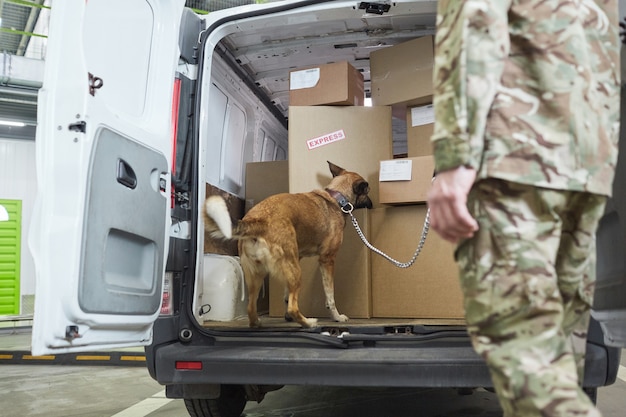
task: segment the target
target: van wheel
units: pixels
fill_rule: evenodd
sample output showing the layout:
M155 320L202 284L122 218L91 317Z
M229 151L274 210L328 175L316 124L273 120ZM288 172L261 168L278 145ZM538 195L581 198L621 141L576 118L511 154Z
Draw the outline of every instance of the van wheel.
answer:
M185 405L190 416L193 417L240 417L244 409L247 402L246 392L243 386L239 385L221 385L221 393L219 398L215 399L184 399Z

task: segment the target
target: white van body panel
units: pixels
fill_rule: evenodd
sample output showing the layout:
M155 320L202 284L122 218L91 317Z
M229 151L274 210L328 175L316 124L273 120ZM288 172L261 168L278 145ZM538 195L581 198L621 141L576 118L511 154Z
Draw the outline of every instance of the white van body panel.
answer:
M43 87L40 92L36 152L38 192L29 241L36 267L36 290L32 350L35 355L149 344L152 337L152 323L159 314L170 224L170 176L172 161L172 99L174 78L179 55L177 39L184 1L128 0L63 1L53 7Z

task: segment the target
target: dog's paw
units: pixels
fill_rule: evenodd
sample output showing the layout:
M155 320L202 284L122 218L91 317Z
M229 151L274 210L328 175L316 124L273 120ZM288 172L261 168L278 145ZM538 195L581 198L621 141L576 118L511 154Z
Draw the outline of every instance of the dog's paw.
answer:
M318 327L317 326L318 320L315 318L306 318L303 323L301 323L303 327L310 328Z
M249 323L249 327L252 328L258 328L262 327L261 322L261 320L257 318L255 321L250 321Z
M349 317L343 314L338 314L337 316L333 317L334 320L338 322L347 322L349 319Z

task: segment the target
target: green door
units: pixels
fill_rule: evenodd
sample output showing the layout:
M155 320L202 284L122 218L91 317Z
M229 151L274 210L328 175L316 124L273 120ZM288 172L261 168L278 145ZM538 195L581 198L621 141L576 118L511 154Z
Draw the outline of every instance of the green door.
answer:
M0 315L14 315L20 313L20 281L21 223L21 200L4 200L0 199L0 205L4 206L9 215L9 221L0 221Z

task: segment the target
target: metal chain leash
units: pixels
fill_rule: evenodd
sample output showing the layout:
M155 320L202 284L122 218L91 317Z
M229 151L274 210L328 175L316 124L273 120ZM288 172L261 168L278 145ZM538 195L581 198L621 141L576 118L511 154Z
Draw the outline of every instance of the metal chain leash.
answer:
M424 245L430 226L430 209L427 210L420 240L417 248L411 259L407 262L399 262L371 244L367 239L361 229L356 218L352 215L353 208L352 204L348 204L340 209L344 212L350 215L352 223L357 233L365 245L372 251L386 259L397 267L402 268L407 268L413 265L420 253Z

